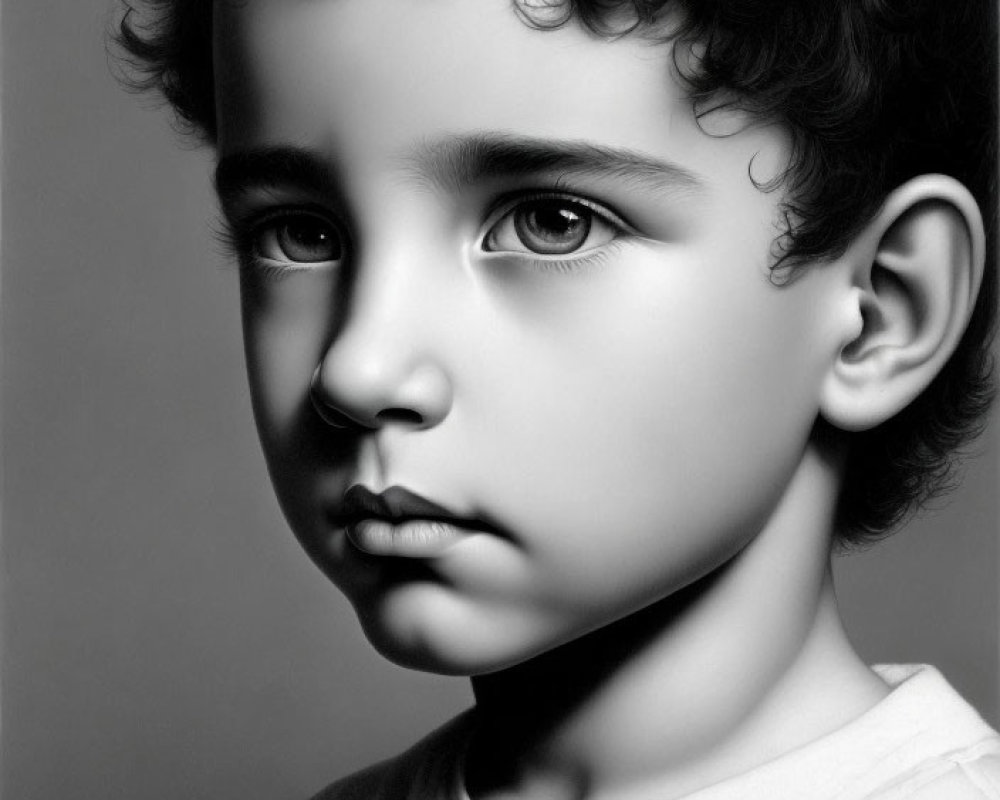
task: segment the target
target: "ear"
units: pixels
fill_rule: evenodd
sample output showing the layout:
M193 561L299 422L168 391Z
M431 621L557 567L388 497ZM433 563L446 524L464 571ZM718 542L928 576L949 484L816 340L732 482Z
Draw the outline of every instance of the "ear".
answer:
M866 226L837 263L847 270L852 291L842 294L842 346L822 386L820 410L827 421L842 429L856 431L872 428L894 416L916 398L936 376L956 348L972 314L982 278L985 254L984 221L975 199L961 183L945 175L926 175L910 180L892 192L875 218Z

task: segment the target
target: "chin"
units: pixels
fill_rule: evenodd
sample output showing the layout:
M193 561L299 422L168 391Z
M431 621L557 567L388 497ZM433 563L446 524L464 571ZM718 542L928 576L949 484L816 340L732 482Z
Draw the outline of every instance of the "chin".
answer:
M477 659L469 659L466 655L428 646L422 643L418 645L373 631L366 627L365 633L369 641L379 654L394 664L405 668L433 674L452 676L470 677L483 671Z
M400 666L430 673L470 677L500 671L528 660L557 645L524 620L513 620L511 610L500 611L479 608L471 601L451 596L440 586L408 587L407 591L384 597L376 604L354 605L365 635L374 648L386 659Z

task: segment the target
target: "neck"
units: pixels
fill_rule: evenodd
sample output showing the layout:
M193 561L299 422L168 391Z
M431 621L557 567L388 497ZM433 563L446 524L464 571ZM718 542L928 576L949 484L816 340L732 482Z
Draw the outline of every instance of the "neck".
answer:
M860 660L847 641L836 606L829 565L830 529L816 520L832 520L839 472L811 446L768 524L741 553L702 579L643 610L513 668L473 678L478 726L467 757L466 783L474 800L512 796L573 800L608 796L647 783L661 800L680 797L749 769L847 724L885 696L886 687Z

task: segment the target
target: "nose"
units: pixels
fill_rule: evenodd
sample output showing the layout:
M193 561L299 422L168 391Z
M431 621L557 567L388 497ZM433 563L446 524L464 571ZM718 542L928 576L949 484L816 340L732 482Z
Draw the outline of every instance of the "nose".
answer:
M426 285L416 292L384 282L389 276L381 275L374 287L371 283L352 298L347 324L334 336L313 373L310 389L313 406L324 421L334 428L375 429L391 425L423 430L438 425L449 414L453 399L452 377L446 361L444 341L435 341L432 321L445 310L436 307Z
M320 417L332 427L374 429L393 424L416 429L430 428L438 424L446 417L451 406L452 394L450 383L442 369L436 364L426 361L398 367L380 360L349 360L341 357L334 345L314 371L310 392L313 405Z

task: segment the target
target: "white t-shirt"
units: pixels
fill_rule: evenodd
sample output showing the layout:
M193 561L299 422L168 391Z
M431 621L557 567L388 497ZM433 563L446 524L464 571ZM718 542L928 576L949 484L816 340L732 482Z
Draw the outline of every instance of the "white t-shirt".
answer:
M924 665L880 665L873 668L893 690L883 701L843 728L747 772L691 794L685 800L940 800L1000 800L1000 738L946 681L935 668ZM335 783L313 800L469 800L462 782L462 759L473 721L472 711L467 711L440 728L405 753Z

